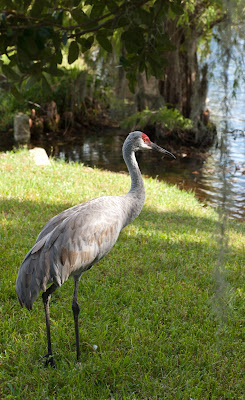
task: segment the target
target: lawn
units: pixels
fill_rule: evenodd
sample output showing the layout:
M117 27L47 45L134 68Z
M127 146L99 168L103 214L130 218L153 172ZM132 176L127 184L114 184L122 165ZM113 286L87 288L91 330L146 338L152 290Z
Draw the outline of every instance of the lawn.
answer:
M15 292L15 282L19 266L28 250L32 247L39 232L49 218L68 207L97 196L126 193L131 182L127 175L92 169L76 163L67 164L52 160L51 166L38 167L33 164L27 151L23 150L15 153L0 153L0 293L1 299L0 388L0 399L63 399L102 400L140 399L245 399L245 342L245 224L232 221L225 221L225 237L220 237L221 228L218 213L198 202L194 195L153 179L145 179L146 201L142 212L136 220L122 232L113 250L99 263L83 275L79 287L81 362L76 362L75 334L71 305L73 290L73 279L69 280L52 295L50 306L53 347L57 368L45 368L42 356L47 353L46 330L41 296L35 301L32 312L20 307Z

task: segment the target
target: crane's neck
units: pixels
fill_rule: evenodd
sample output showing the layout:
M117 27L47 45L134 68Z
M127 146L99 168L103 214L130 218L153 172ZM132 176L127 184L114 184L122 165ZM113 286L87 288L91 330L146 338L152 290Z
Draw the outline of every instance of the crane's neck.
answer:
M132 221L132 220L138 216L142 209L145 199L145 191L143 179L140 170L135 156L135 152L132 150L131 146L127 146L123 148L123 157L128 169L131 179L131 186L130 190L125 197L126 202L127 206L128 218L126 225Z

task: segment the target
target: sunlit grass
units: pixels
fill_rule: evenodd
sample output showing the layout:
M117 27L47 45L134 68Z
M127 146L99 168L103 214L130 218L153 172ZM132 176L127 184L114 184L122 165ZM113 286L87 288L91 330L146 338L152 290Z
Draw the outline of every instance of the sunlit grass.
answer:
M197 202L194 195L151 179L145 179L146 202L140 217L124 230L111 253L83 276L80 283L79 302L81 307L80 320L80 331L82 351L81 364L76 364L75 339L71 306L73 283L71 279L53 294L50 306L53 344L57 366L56 370L43 368L42 356L47 352L45 324L41 296L37 299L31 312L20 308L15 294L15 281L20 263L46 221L54 215L68 207L96 196L126 193L130 185L129 176L88 168L78 164L68 164L52 161L51 167L35 167L26 150L16 153L0 154L0 249L1 343L0 398L7 399L177 399L244 399L244 374L245 294L244 275L245 227L243 223L229 222L226 227L229 247L217 276L217 270L219 225L217 214L211 209ZM97 352L93 348L93 344L98 346Z

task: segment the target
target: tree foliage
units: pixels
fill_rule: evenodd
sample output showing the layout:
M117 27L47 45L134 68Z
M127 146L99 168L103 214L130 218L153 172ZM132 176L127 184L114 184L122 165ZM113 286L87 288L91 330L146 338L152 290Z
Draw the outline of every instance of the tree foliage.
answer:
M159 78L163 72L162 66L167 62L164 53L173 47L168 37L164 32L164 20L171 13L172 17L182 13L181 0L140 0L136 1L126 0L51 0L1 0L0 25L0 53L7 55L8 63L1 61L3 73L11 80L20 82L28 77L30 85L40 80L47 84L46 74L59 75L63 57L63 49L68 46L68 63L72 64L82 53L86 53L95 43L109 53L113 51L113 38L115 33L120 34L121 51L120 64L125 69L132 91L137 80L137 74L144 71L149 75L153 75Z

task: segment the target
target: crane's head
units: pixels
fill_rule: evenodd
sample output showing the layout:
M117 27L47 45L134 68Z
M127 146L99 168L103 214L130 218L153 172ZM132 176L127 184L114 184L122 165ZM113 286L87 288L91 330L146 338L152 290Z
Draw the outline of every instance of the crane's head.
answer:
M129 134L124 143L124 147L128 146L126 145L132 145L130 146L133 151L144 150L155 150L162 153L174 158L176 158L173 154L161 147L150 141L149 137L144 133L140 131L134 131Z

